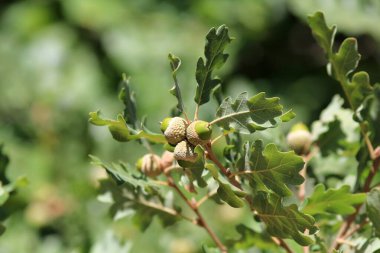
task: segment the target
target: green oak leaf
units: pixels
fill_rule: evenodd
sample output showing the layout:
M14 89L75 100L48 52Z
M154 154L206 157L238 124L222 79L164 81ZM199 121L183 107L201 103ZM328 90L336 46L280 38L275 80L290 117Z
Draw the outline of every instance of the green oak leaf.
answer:
M316 233L318 229L315 225L315 221L313 217L299 211L297 205L293 204L289 206L285 206L282 204L282 200L278 195L271 193L258 192L258 194L254 197L253 201L255 204L255 209L261 219L267 226L267 232L273 236L284 238L293 238L299 245L306 246L312 244L313 240L307 235L303 234L306 229L312 234Z
M330 60L332 64L332 73L336 80L340 81L345 79L347 75L348 75L357 68L359 61L361 57L358 51L357 46L357 40L354 38L348 38L343 41L337 53L335 53L331 56Z
M206 162L205 167L210 173L218 184L219 186L217 190L218 197L232 207L237 208L239 208L244 206L244 201L241 199L247 196L247 193L243 191L236 189L234 189L235 187L228 183L223 183L219 176L219 171L217 167L213 164L211 163L207 163Z
M142 190L141 187L137 187L127 181L120 184L111 179L105 179L100 181L99 192L99 199L107 202L111 202L110 213L114 218L119 218L128 215L133 215L132 219L135 225L139 227L144 232L152 222L155 216L157 216L161 222L163 226L169 226L180 220L179 214L181 208L164 205L170 201L165 201L165 197L160 195L157 191L150 191Z
M227 97L222 103L218 109L216 115L216 119L210 123L215 124L224 128L225 129L235 129L240 132L249 134L257 130L263 130L267 128L275 126L276 124L275 118L282 115L282 105L279 104L279 97L270 98L266 98L265 93L262 92L250 98L248 98L247 92L243 92L233 102L231 97ZM289 117L288 114L285 119Z
M372 223L376 233L379 238L380 236L380 218L379 220L380 214L380 189L376 188L373 188L368 194L366 204L367 214Z
M294 113L292 109L290 109L290 110L286 112L282 115L281 114L280 118L282 122L288 122L297 116L296 115L295 113Z
M246 193L241 191L235 190L233 190L230 184L221 182L222 181L218 181L219 186L217 190L218 196L230 206L235 208L239 208L244 206L244 201L240 198L246 196Z
M271 190L281 196L288 196L292 195L292 192L287 185L299 185L303 183L304 179L299 173L302 169L304 165L302 157L296 155L294 151L284 152L280 152L274 144L268 144L264 149L262 140L257 140L250 148L248 142L245 146L245 152L241 159L238 161L238 165L242 171L240 173L242 177L247 177L250 181L250 185L256 190L267 191Z
M136 188L139 187L143 189L151 188L158 189L159 185L148 179L144 180L136 175L141 175L141 173L132 168L130 165L121 162L117 163L108 164L104 162L99 158L90 154L89 156L91 159L91 163L96 166L100 166L108 172L119 182L123 183L127 183L131 185Z
M341 141L345 140L346 136L341 127L341 123L339 119L335 116L334 120L327 123L327 130L319 135L317 141L319 147L322 155L324 157L330 154L330 153L334 153L341 148L345 148Z
M123 101L124 107L123 116L127 124L137 127L137 116L136 107L135 96L134 92L130 90L129 79L125 76L127 75L123 74L122 84L122 87L119 93L119 100Z
M181 65L181 59L176 56L172 54L169 54L168 57L172 71L172 77L174 81L174 86L170 89L170 93L176 97L177 99L177 104L176 108L181 114L184 110L184 106L183 102L179 85L177 79L177 72L179 68Z
M359 108L360 106L364 101L366 97L370 95L373 91L373 88L370 83L370 79L368 73L364 72L365 71L361 71L354 74L351 81L347 85L347 90L351 99L352 106L353 106L355 110Z
M331 189L325 190L325 186L322 184L318 184L314 189L313 193L310 197L306 199L305 203L306 203L302 210L305 213L310 215L325 214L334 214L347 215L351 214L355 212L354 206L360 204L364 202L366 198L366 194L362 193L358 193L354 194L350 193L350 188L348 185L344 185L338 189Z
M229 55L224 53L225 48L232 40L228 33L228 29L224 24L216 29L214 28L211 29L206 36L206 43L204 52L205 60L201 57L198 60L196 70L196 79L197 83L196 94L194 100L199 105L206 103L210 100L210 94L213 88L215 88L221 81L213 76L213 71L223 66L227 59Z
M100 112L99 111L95 112L89 112L89 122L97 126L108 126L110 132L114 139L121 142L126 142L143 138L155 143L166 143L166 140L164 136L160 134L150 133L144 130L136 130L129 128L122 115L118 115L116 120L104 119L100 116Z
M318 43L326 53L326 54L330 55L332 52L332 47L334 40L334 39L336 32L336 26L328 27L325 21L324 14L321 12L316 12L315 14L308 17L308 23L312 30L312 33Z

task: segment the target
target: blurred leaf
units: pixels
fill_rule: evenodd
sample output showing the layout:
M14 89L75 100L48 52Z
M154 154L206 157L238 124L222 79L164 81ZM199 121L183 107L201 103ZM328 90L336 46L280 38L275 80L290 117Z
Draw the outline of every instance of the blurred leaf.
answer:
M141 175L141 173L132 168L127 164L120 162L118 164L114 163L110 165L105 163L99 158L95 156L91 155L89 155L92 161L90 162L94 165L102 167L104 169L113 175L113 176L117 181L127 183L133 186L134 187L139 187L142 189L146 189L150 187L155 188L159 187L159 185L154 183L152 180L148 179L142 180Z
M341 124L338 118L336 116L335 119L327 124L327 130L319 135L317 140L318 146L320 149L322 156L326 156L330 154L331 153L336 153L340 148L344 148L344 145L342 145L342 141L344 141L346 137L346 136L342 129L341 128Z
M170 66L172 70L172 75L174 82L174 86L170 89L170 93L176 97L178 102L176 107L181 114L184 110L184 106L181 94L181 92L177 79L176 75L178 70L181 65L181 59L176 56L172 54L170 54L169 53L168 58L170 62Z
M137 120L136 105L134 92L130 90L129 79L125 76L127 75L123 74L122 87L119 93L119 98L123 103L125 107L124 106L123 116L127 124L129 124L135 127L137 127Z
M380 189L376 188L373 188L369 193L368 192L366 205L367 209L367 214L372 223L375 230L377 236L380 237L380 218L379 220L380 214Z
M236 191L232 190L231 186L232 185L223 183L220 181L218 181L219 186L217 190L218 196L224 201L232 207L237 208L243 207L244 205L244 201L240 198L242 197L246 195L247 194L241 191Z
M314 189L313 194L306 200L306 204L303 208L302 211L307 214L311 215L322 214L335 214L346 215L351 214L355 212L354 206L360 204L364 202L366 198L366 194L362 193L358 193L354 194L350 193L350 188L348 185L344 185L338 189L331 189L325 190L325 186L322 184L318 184Z
M221 82L220 79L213 77L213 71L223 66L227 59L229 55L224 53L225 48L232 40L229 36L228 29L224 24L216 29L214 28L211 29L206 36L206 43L204 52L206 63L201 56L198 60L196 70L196 79L198 84L196 90L196 94L194 100L199 105L206 103L210 100L210 96L211 90L215 87Z
M202 248L202 252L205 253L221 253L221 251L217 248L213 247L209 247L205 245L203 245Z
M324 14L321 12L316 12L315 14L308 17L309 26L311 27L313 35L319 44L327 54L331 54L332 52L332 47L336 31L336 26L328 27L325 21Z
M288 111L287 112L280 116L281 121L284 122L288 122L294 118L296 117L296 115L293 111L292 109Z
M233 240L229 240L226 244L230 247L228 248L233 248L239 250L246 250L253 247L264 250L270 250L274 252L278 247L273 241L270 236L266 233L261 232L257 232L243 224L240 224L236 226L236 231L240 234L240 238Z
M99 111L95 112L90 112L90 117L89 122L97 126L108 126L110 132L115 140L122 142L126 142L143 138L155 143L166 143L166 139L163 135L159 134L148 133L147 131L141 130L137 131L129 128L122 115L118 115L116 120L105 119L101 118Z
M172 201L168 201L168 196L163 197L159 191L159 185L149 179L144 177L139 173L123 163L115 164L111 166L104 163L97 157L91 156L94 165L98 165L106 169L112 176L112 178L100 181L100 186L99 191L103 196L107 196L110 194L112 198L111 215L116 218L126 213L128 214L133 213L133 221L143 231L150 225L155 215L160 218L161 223L165 226L171 225L180 219L179 212L180 212L180 208L172 206Z
M121 243L111 231L107 231L104 236L101 237L92 247L90 253L105 253L103 252L112 253L129 253L131 249L132 243L129 241L122 243Z
M222 91L221 84L218 84L212 91L212 93L217 102L219 106L222 104L223 100L223 96Z
M9 183L10 182L7 177L6 174L6 169L9 163L9 158L3 151L3 144L0 144L0 180L1 184L5 185Z
M267 226L267 230L269 234L282 238L293 238L299 245L306 246L314 243L312 239L304 233L306 229L312 234L316 233L318 229L314 224L315 222L313 217L298 211L297 205L293 204L289 206L283 206L281 198L275 194L260 192L254 197L255 208L260 218Z
M264 91L248 99L247 92L243 92L238 96L234 102L233 102L231 97L227 97L222 103L218 109L216 114L217 118L212 122L222 127L227 130L232 128L237 130L240 132L249 134L257 130L263 130L276 124L275 118L282 114L282 105L279 104L279 98L266 98ZM262 125L269 121L271 125Z
M250 148L248 144L245 147L245 155L238 161L238 165L243 171L240 176L247 177L250 181L250 185L256 190L269 191L270 189L281 196L288 196L292 195L292 191L286 185L300 185L305 180L299 173L303 167L304 163L303 159L292 151L288 152L280 152L274 144L268 144L263 150L263 143L261 140L257 140Z

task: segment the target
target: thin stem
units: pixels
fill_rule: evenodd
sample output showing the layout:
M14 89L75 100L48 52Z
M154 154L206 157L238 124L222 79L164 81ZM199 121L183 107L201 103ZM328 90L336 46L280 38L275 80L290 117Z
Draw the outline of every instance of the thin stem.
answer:
M139 199L138 202L139 203L147 207L153 208L174 216L180 217L194 224L197 224L196 220L195 220L180 213L173 209L151 202L146 201L142 199Z
M213 191L208 193L202 198L198 201L196 205L197 205L198 208L206 201L211 197L215 195L217 192L217 190L215 190Z
M198 103L196 106L194 117L194 121L198 120L199 112L199 107L200 107Z
M221 164L214 153L213 154L212 148L210 143L209 143L205 145L205 147L207 152L206 155L209 160L210 160L221 170L222 174L223 174L227 177L231 184L233 184L233 185L241 190L242 190L242 188L240 184L235 178L236 177L230 176L233 174Z
M173 188L185 202L193 211L197 216L198 218L197 225L203 227L208 233L222 253L227 253L227 248L223 244L219 238L213 231L209 226L206 221L203 217L199 210L196 202L194 201L190 201L179 188L175 183L173 179L170 175L170 174L166 173L165 175L166 175L168 182L169 186Z

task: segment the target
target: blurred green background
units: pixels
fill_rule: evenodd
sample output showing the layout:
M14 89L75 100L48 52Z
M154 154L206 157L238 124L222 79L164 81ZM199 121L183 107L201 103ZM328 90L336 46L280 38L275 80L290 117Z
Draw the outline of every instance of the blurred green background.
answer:
M224 94L235 95L245 90L252 95L259 91L265 91L271 96L280 96L285 108L293 108L297 115L297 121L311 122L319 117L319 113L340 89L326 74L324 55L313 39L305 22L307 15L319 10L324 10L328 22L339 26L338 42L346 36L357 36L362 60L359 69L366 69L374 80L379 80L380 40L380 2L376 0L262 0L218 1L206 0L184 1L142 0L46 0L0 1L0 143L5 143L5 151L12 160L7 174L12 180L23 174L29 179L29 185L19 191L12 204L13 215L6 221L7 231L0 239L0 253L45 252L53 253L74 252L110 253L143 252L171 252L175 253L198 252L201 242L210 242L205 233L184 222L163 231L159 224L155 223L143 235L133 226L128 218L113 222L107 215L107 206L96 200L96 179L104 175L102 171L91 166L88 154L94 154L108 161L124 160L133 164L145 151L134 143L121 144L113 140L106 129L90 126L87 121L88 112L100 109L105 116L113 117L123 109L117 98L122 72L131 77L131 85L136 94L139 116L147 116L150 130L159 131L159 123L175 104L175 99L167 91L172 84L167 56L169 52L181 57L182 63L179 78L187 111L193 114L194 75L197 58L203 54L204 37L210 27L226 24L235 39L229 48L230 58L226 65L219 73L223 80ZM223 230L224 226L242 219L240 211L222 206L216 210L225 217L223 223L213 224L222 237L235 236L234 230ZM207 120L215 113L216 103L202 107L201 117ZM286 132L287 125L279 130Z

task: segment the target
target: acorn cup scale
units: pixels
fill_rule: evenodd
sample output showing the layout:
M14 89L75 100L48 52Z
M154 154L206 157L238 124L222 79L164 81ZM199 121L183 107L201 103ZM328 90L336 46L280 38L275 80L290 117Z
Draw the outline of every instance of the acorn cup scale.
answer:
M136 166L139 170L147 176L149 177L153 177L153 178L161 174L162 171L161 166L161 159L158 155L152 154L147 154L145 155L137 161Z
M200 145L204 145L210 140L212 132L211 126L210 126L209 122L198 120L193 122L187 127L186 132L186 138L188 142L195 146Z
M174 150L174 157L175 159L180 161L195 162L197 159L197 154L194 150L194 148L189 142L185 140L177 144Z
M185 139L186 135L187 122L182 118L178 117L173 117L175 118L166 118L162 121L161 126L161 130L164 134L165 137L169 144L173 145L177 144Z

